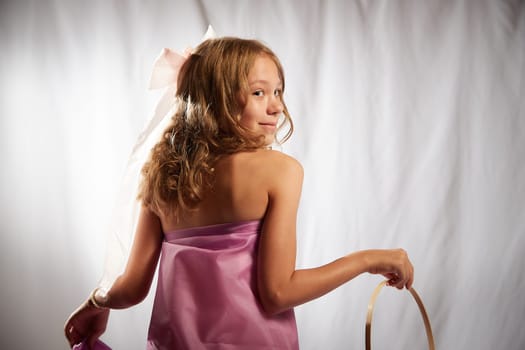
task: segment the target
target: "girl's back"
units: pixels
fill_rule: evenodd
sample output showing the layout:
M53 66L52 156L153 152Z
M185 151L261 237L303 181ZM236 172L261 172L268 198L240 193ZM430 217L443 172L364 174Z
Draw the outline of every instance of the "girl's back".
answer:
M221 157L214 165L212 187L206 194L195 210L183 212L179 218L160 217L164 234L158 277L158 284L148 338L148 349L199 348L235 349L298 349L297 331L293 309L284 310L278 317L270 317L264 310L258 300L257 267L259 260L258 246L263 233L263 226L272 220L268 208L274 197L275 185L283 181L281 171L295 160L279 152L262 149L252 152L241 152Z
M192 211L181 212L180 217L173 217L161 216L163 231L168 232L185 228L196 227L225 223L262 219L266 213L269 201L269 191L283 173L281 168L294 159L284 154L274 151L261 149L253 152L243 152L221 157L214 166L214 178L211 189L205 196L202 202Z

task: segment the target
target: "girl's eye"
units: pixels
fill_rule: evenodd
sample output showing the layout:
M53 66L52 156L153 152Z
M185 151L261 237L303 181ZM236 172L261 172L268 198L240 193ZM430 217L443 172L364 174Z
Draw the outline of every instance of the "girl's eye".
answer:
M263 96L264 94L265 93L261 90L258 90L254 92L253 95L256 96Z
M277 96L281 96L282 94L282 90L278 89L274 91L274 95Z

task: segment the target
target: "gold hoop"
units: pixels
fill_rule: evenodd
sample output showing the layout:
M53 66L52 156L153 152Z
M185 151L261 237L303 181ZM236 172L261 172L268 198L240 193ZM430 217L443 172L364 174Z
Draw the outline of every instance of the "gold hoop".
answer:
M384 286L386 285L386 281L383 281L377 286L373 292L368 305L368 310L366 323L365 330L365 342L366 350L371 350L371 331L372 315L375 303L379 293ZM426 311L421 299L415 290L411 287L409 290L416 302L419 308L421 315L423 319L427 336L428 344L430 350L435 350L434 340L429 318Z

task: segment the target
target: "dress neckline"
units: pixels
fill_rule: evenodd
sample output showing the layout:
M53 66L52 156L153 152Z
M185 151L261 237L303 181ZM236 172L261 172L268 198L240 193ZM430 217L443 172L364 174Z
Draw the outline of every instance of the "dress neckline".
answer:
M217 232L226 233L230 233L248 230L249 231L258 230L263 220L264 219L257 219L253 220L246 220L231 222L212 224L208 225L196 226L173 230L168 231L164 233L165 237L171 236L172 237L186 237L200 235L205 235L216 234Z

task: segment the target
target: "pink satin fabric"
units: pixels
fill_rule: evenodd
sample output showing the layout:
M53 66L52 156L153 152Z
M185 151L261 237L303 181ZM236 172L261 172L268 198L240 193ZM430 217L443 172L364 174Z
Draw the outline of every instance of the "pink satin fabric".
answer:
M192 228L166 233L162 248L157 287L148 337L148 349L243 349L247 350L268 349L298 349L297 329L293 309L271 317L265 315L257 299L256 274L256 253L257 239L262 227L262 221L245 221Z

